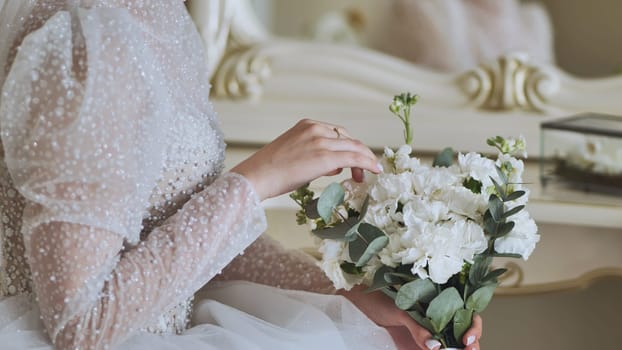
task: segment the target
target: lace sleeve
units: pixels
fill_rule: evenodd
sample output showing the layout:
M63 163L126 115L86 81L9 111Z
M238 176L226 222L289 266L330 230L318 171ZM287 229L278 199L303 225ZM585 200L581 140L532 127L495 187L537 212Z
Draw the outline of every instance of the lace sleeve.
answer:
M327 294L335 294L336 290L331 282L312 257L301 251L284 249L279 242L264 234L226 267L221 275L217 276L217 280L245 280L286 289L303 290Z
M143 27L125 11L117 9L76 10L73 14L66 11L57 12L39 29L30 33L23 41L0 94L0 122L5 161L15 187L26 200L21 231L43 322L57 349L108 348L123 341L133 330L142 328L171 307L188 298L258 237L265 228L265 216L252 186L240 175L227 173L193 197L176 213L150 232L145 240L139 241L142 220L147 211L150 196L165 165L163 159L166 132L173 121L165 118L176 115L170 108L180 102L171 100L171 90L178 91L181 87L167 83L162 62L180 64L166 55L178 52L164 49L158 57L153 51L167 40L157 40L151 47L144 44L151 36L142 35ZM196 76L186 72L184 78L197 80ZM163 17L176 24L177 18Z
M252 243L265 228L265 217L256 195L248 182L237 174L229 173L220 178L202 192L194 196L180 211L151 233L147 239L123 254L118 254L122 242L118 235L93 227L63 222L53 222L37 226L32 233L29 261L44 323L57 348L102 348L118 343L135 330L139 329L176 304L186 299L219 272L245 247Z

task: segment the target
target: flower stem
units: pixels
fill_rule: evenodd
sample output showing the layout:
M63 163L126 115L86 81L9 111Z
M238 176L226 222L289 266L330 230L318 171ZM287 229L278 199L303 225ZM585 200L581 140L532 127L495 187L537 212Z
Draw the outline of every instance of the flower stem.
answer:
M406 109L405 114L406 115L404 125L405 123L405 141L407 145L411 145L413 141L412 130L410 123L410 111L411 113L410 107Z

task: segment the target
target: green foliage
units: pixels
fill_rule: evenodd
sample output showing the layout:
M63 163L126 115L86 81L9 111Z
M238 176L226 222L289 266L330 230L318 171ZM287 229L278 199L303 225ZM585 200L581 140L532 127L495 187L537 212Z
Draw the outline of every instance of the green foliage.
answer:
M496 288L496 284L488 284L478 289L467 299L466 304L466 308L475 312L480 312L484 310L491 300L493 296L494 292Z
M340 267L345 273L353 275L361 275L365 273L361 267L357 267L355 264L350 262L344 261L344 262L340 264Z
M452 287L444 290L431 301L426 311L426 315L430 320L434 329L435 333L441 333L454 316L457 310L463 308L464 303L459 293L456 288Z
M346 236L350 229L359 221L358 218L348 218L343 222L331 227L325 227L312 230L312 233L316 236L322 239L347 240Z
M408 310L418 303L429 303L432 299L438 295L436 288L431 280L427 279L418 279L402 285L398 291L395 301L396 306L403 310Z
M296 220L297 224L301 225L307 223L307 218L311 218L312 214L308 209L309 204L313 201L314 192L308 189L309 184L307 183L299 188L295 191L290 194L290 198L291 198L302 208L296 214Z
M411 310L413 311L407 311L407 313L421 325L433 334L436 333L435 328L432 323L430 319L426 318L422 313L416 310Z
M365 264L359 265L360 261L367 259L367 261L388 244L388 237L381 230L374 226L366 223L363 223L359 225L357 238L348 244L349 253L351 261L357 262L357 266L361 266ZM380 241L375 240L380 238ZM376 253L370 253L374 251ZM371 256L367 255L371 254Z
M483 254L475 256L473 264L470 269L469 274L469 280L470 284L476 288L482 285L489 270L492 262L492 257Z
M332 216L333 212L338 205L342 204L344 200L345 192L343 188L340 184L336 183L332 183L321 194L317 203L317 210L321 218L327 223L329 222Z
M454 150L450 147L443 149L435 158L433 164L433 166L442 167L449 167L453 164L454 158Z
M462 339L465 333L471 326L472 321L473 311L469 309L460 309L456 311L453 322L453 336L457 342L462 343Z
M479 181L472 178L464 179L463 186L468 189L472 192L476 194L480 194L483 184Z
M389 107L390 111L401 120L404 126L404 135L405 143L409 145L413 142L412 133L411 122L410 120L411 108L418 102L419 96L414 94L408 93L404 93L395 96L392 102Z
M376 238L370 242L362 255L355 264L360 267L364 266L376 255L385 247L389 244L389 239L387 235L383 235Z
M385 274L389 273L394 271L394 269L388 266L382 265L375 273L371 284L365 292L371 292L379 290L387 287L394 283L385 279Z

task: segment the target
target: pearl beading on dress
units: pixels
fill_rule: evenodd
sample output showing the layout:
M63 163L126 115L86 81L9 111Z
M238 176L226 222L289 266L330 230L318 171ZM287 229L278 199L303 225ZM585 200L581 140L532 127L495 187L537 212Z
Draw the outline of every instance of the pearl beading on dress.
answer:
M39 304L44 325L58 348L109 348L139 329L155 332L180 332L187 328L191 296L216 275L223 280L240 279L287 288L331 293L335 291L313 260L301 254L284 251L275 241L259 236L266 228L265 216L253 188L244 177L231 173L222 174L225 142L208 98L209 86L200 39L181 1L49 1L11 2L13 14L0 17L0 62L7 62L0 74L0 135L2 139L0 170L1 235L0 296L28 295Z

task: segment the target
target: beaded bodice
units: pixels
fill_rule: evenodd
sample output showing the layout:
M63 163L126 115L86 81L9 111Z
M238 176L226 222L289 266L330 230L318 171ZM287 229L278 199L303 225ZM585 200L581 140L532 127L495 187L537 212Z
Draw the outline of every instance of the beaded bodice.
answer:
M186 326L189 299L211 279L241 279L287 288L334 293L331 283L309 257L283 250L278 244L260 235L266 228L265 216L254 189L244 177L234 173L221 174L225 142L208 98L209 84L200 39L181 1L137 0L7 0L0 13L0 155L0 210L1 216L0 297L30 293L35 298L48 334L58 348L105 348L122 341L139 328L161 332L182 330Z
M182 13L165 20L180 23L173 26L165 41L173 41L179 44L163 43L153 40L153 46L179 46L174 48L192 55L185 64L167 56L169 50L164 50L141 62L162 73L160 77L172 82L188 85L184 90L171 90L162 92L172 103L168 105L175 120L158 125L161 145L153 149L143 149L147 152L154 152L153 156L160 165L156 176L150 176L154 184L145 184L145 191L149 190L148 201L141 206L142 227L140 231L143 238L180 208L195 193L200 191L220 173L223 163L224 145L221 133L210 106L205 103L208 89L206 77L193 77L194 81L177 78L177 74L183 74L187 66L200 60L202 50L196 39L187 33L192 33ZM26 198L15 187L4 158L4 152L1 146L2 160L0 167L0 210L2 217L2 249L0 271L0 295L9 296L32 292L32 278L27 262L21 227ZM22 21L21 33L15 33L16 38L25 37L36 29L54 34L63 32L65 23L61 18L74 21L79 9L61 1L32 2L32 8ZM185 326L187 307L187 301L165 313L168 319L160 319L148 328L158 331L179 330ZM57 100L46 103L46 110L57 111L65 107L69 98L84 99L75 89L60 89L57 93ZM106 143L94 149L96 154L84 154L88 157L102 157L86 164L95 168L103 168L115 166L104 158ZM96 142L100 132L102 137L112 140L115 136L111 130L103 130L99 127L82 131L87 138ZM58 44L58 37L47 45L35 46L25 59L31 60L54 49L51 45ZM77 43L74 38L71 56L86 59L86 43ZM37 67L35 74L50 75L48 84L62 84L62 76L53 76L52 72L37 71L45 67ZM136 103L128 96L113 96L99 95L101 99L114 98L127 99L118 107L127 108L124 104ZM16 44L8 50L7 62L13 61L20 47ZM137 242L137 236L127 236L124 249L131 249ZM79 150L87 145L81 144L86 139L76 139L74 144L64 145ZM4 138L11 143L10 134L13 125L3 128ZM117 42L115 46L134 45L130 49L145 49L129 42ZM111 81L109 87L113 88L114 73L100 78ZM137 77L145 74L149 70L144 68L133 72ZM107 40L113 40L119 29L109 32ZM121 54L110 58L115 61L122 59ZM77 33L75 26L70 30L74 37ZM32 152L37 152L36 145L27 145L33 148ZM31 98L36 98L36 91L31 91ZM150 12L157 16L162 10ZM164 122L163 118L150 122ZM192 68L200 70L201 64ZM74 71L82 68L74 66ZM42 159L46 155L37 155ZM141 152L143 147L137 145ZM79 77L82 81L87 77ZM88 70L88 64L83 68Z

